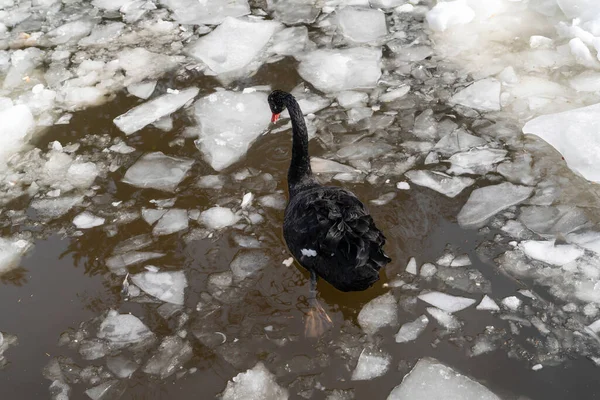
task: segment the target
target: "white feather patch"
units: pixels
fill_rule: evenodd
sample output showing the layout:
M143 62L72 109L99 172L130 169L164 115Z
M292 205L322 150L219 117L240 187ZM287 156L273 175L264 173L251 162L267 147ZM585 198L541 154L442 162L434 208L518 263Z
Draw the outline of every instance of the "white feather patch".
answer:
M311 249L301 249L301 252L303 256L309 257L313 257L317 256L317 252L315 250Z

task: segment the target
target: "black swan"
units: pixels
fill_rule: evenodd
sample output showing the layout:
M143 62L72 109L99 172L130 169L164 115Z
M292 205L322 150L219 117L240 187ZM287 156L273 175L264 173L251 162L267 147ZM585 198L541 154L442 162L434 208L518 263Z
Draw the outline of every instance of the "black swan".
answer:
M306 320L306 335L310 337L320 336L333 323L316 299L316 288L318 276L322 278L342 292L366 290L379 279L379 270L392 260L384 252L385 237L375 225L367 209L353 193L340 187L322 186L313 178L310 163L307 129L302 112L295 98L287 92L275 90L268 97L269 106L273 114L271 121L275 123L284 109L288 110L292 123L293 139L291 163L288 172L288 182L289 198L284 217L283 233L287 246L298 263L310 272L310 291L309 302L311 307Z

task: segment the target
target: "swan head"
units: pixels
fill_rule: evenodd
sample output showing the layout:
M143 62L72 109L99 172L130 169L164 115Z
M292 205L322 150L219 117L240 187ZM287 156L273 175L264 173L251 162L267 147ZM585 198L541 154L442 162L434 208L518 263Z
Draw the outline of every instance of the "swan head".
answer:
M286 101L290 94L286 92L279 90L274 90L269 94L268 98L268 102L273 115L272 114L271 122L276 122L278 119L281 112L285 110L286 106Z

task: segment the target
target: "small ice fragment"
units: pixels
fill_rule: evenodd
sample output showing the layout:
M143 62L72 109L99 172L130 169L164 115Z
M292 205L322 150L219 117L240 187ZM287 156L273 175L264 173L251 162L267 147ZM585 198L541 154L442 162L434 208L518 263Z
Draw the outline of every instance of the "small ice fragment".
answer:
M499 311L500 309L499 307L494 300L491 299L488 295L484 295L483 299L481 301L476 307L477 310L495 311Z
M434 264L430 263L424 263L420 270L420 276L426 278L431 277L436 274L437 270L437 268Z
M536 35L532 35L529 40L529 44L532 49L547 49L552 47L553 45L553 40L550 38L544 36Z
M398 320L397 311L398 313L398 308L396 300L392 294L389 292L370 301L363 307L358 316L358 322L364 332L369 335L373 335L381 328L385 326L393 326L397 324Z
M186 210L178 209L170 209L162 216L158 222L154 227L152 233L157 236L168 235L188 229L188 214Z
M410 86L406 85L403 86L399 88L385 93L380 96L379 99L382 102L390 102L398 99L401 98L407 94L410 90Z
M471 22L475 16L475 12L467 5L467 1L463 0L455 0L457 1L441 2L438 3L425 15L430 28L435 31L443 31L455 25L462 25Z
M336 11L336 20L341 32L344 36L352 41L359 43L371 42L387 34L387 29L385 15L381 10L362 7L356 7L348 6Z
M409 190L410 188L410 184L409 186L408 182L402 181L404 182L397 182L396 187L397 189L402 190Z
M466 188L474 184L476 182L472 179L467 177L453 177L437 171L411 170L404 175L412 181L415 184L429 188L443 194L448 197L454 198Z
M303 256L310 257L315 257L317 256L317 252L315 250L311 249L301 249L301 252Z
M483 111L497 111L501 110L500 99L501 84L498 80L491 78L487 78L476 82L464 89L458 92L450 99L450 103L457 104ZM450 4L448 3L438 3L441 4Z
M513 311L515 311L519 308L522 303L522 302L518 297L514 296L510 296L505 298L504 298L501 303L507 308Z
M451 267L458 267L467 266L471 265L471 262L468 256L469 255L463 254L465 255L458 256L454 259L452 261L450 264Z
M74 218L73 223L78 229L89 229L95 227L100 226L104 224L105 220L104 218L98 217L89 212L85 211L78 215Z
M534 371L537 371L542 369L543 367L543 365L538 363L539 364L535 364L531 369Z
M184 291L187 286L187 280L183 271L165 272L152 272L148 271L133 275L131 277L132 282L145 292L152 296L169 303L180 305L184 305Z
M199 222L203 223L207 228L218 230L235 224L240 218L240 217L232 212L229 208L219 207L217 206L204 211L200 214Z
M125 142L120 142L111 146L109 149L110 151L122 154L129 154L137 150L133 147L126 145Z
M454 316L438 308L432 307L427 307L427 311L431 316L435 318L437 322L447 330L455 330L460 328L461 324L459 320Z
M416 340L418 336L422 333L428 324L429 320L426 315L421 315L413 321L409 322L403 324L398 332L395 337L396 343L402 343L411 341Z
M127 89L129 93L139 98L143 99L147 99L151 96L155 89L158 81L150 81L148 82L142 82L133 84L128 86Z
M130 360L121 354L117 356L107 358L107 366L109 370L115 374L118 378L125 379L129 378L139 367L136 363Z
M122 181L131 185L142 188L153 188L159 190L174 192L179 184L184 179L194 163L194 160L176 158L167 156L160 152L155 152L146 154L136 161L137 162L128 169Z
M97 334L97 338L106 339L115 344L125 344L136 343L154 335L142 321L134 315L128 314L120 314L113 310L111 310L100 326Z
M285 197L281 194L272 194L263 196L258 199L259 203L264 207L273 208L279 210L284 210L286 207L286 201Z
M263 250L240 250L230 264L230 268L233 274L233 278L238 282L251 277L257 274L262 270L266 269L271 263L271 259Z
M251 192L244 194L241 204L241 208L244 209L250 205L251 204L254 197L253 193Z
M419 295L418 298L434 306L443 310L451 313L459 311L464 309L470 306L475 303L475 300L473 299L462 297L449 295L444 293L434 291Z
M148 361L142 370L148 374L155 375L163 379L168 377L178 370L193 357L193 349L189 342L176 335L165 337L155 353Z
M413 275L417 275L418 273L416 260L413 256L409 261L407 266L406 268L406 272L411 274Z
M287 389L282 388L277 382L275 376L266 368L262 362L259 362L251 369L239 374L228 382L222 396L222 400L261 400L265 399L274 400L287 400L289 396Z
M291 257L287 259L282 262L286 267L290 267L293 263L295 258Z
M351 379L354 381L369 380L376 378L385 374L388 370L391 363L391 357L387 354L380 351L378 352L365 349L361 352L355 370L353 371Z

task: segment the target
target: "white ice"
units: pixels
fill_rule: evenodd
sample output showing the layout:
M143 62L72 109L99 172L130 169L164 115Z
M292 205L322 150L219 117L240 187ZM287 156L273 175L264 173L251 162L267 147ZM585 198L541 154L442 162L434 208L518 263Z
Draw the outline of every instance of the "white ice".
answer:
M168 235L184 230L188 229L188 214L186 210L178 209L170 209L163 215L153 229L153 234L157 236Z
M19 264L24 254L31 248L32 244L26 240L14 238L6 238L0 237L0 275L9 271L19 266Z
M226 91L214 93L202 98L196 102L194 107L196 120L201 125L192 132L199 136L196 145L214 170L220 171L235 163L244 156L253 142L263 133L270 123L271 112L267 102L267 95L261 92L245 93Z
M461 322L454 316L447 312L435 307L427 307L427 312L443 327L448 330L455 330L460 328Z
M216 74L226 73L232 76L243 75L251 62L255 60L277 30L281 29L281 24L275 21L255 20L227 17L215 30L199 39L187 48L188 54L204 63Z
M533 187L514 185L507 182L496 185L488 186L474 190L465 204L457 216L458 223L463 227L478 227L482 225L491 217L497 213L509 207L520 203L530 197L533 191Z
M437 31L444 31L454 25L465 24L470 22L475 17L475 13L468 5L467 0L455 0L457 1L439 2L426 14L426 19L431 29Z
M533 259L545 262L551 265L562 266L571 262L584 255L584 250L575 245L565 244L557 244L553 241L541 241L527 240L521 242L519 246L527 256Z
M160 0L161 3L171 9L175 20L181 24L190 25L203 25L201 24L216 25L220 24L228 17L239 17L250 13L250 9L247 0L232 0L224 2L205 0Z
M149 98L153 93L157 85L157 81L150 81L146 82L143 82L132 84L127 87L127 91L131 94L137 97L145 100Z
M283 388L277 383L276 378L265 366L262 362L258 362L253 368L238 374L229 381L222 395L222 400L287 400L289 396L287 389Z
M420 272L420 276L426 278L427 278L431 277L435 275L437 271L437 267L434 264L430 263L425 263L421 268Z
M232 209L217 206L204 211L201 214L199 220L203 224L210 229L221 229L235 224L241 217L237 215L230 210Z
M136 264L153 259L159 258L164 256L164 253L154 252L145 252L131 251L122 254L118 254L110 257L106 260L106 266L114 273L121 275L125 275L126 273L125 267Z
M104 218L98 217L87 211L77 215L74 219L73 224L79 229L89 229L95 227L100 226L104 224L105 220Z
M424 358L419 360L410 373L404 377L402 383L394 388L386 400L431 400L435 399L454 400L500 400L499 397L479 383L465 376L458 373L449 367L432 358Z
M376 40L387 34L387 29L385 15L382 11L375 9L359 7L345 7L340 10L336 11L336 17L337 23L343 35L352 41L359 43L371 42Z
M383 102L385 103L394 101L403 97L410 91L410 86L406 85L404 85L396 89L391 90L383 94L379 97L379 101Z
M406 272L413 275L417 275L418 274L417 263L415 258L413 257L411 257L408 263L406 268Z
M600 171L597 167L600 162L600 126L597 122L600 118L600 104L595 104L590 106L548 115L544 115L527 122L523 128L524 133L537 135L554 147L557 151L561 153L569 167L589 180L595 182L600 182Z
M397 302L393 295L389 292L376 298L364 305L358 315L358 322L364 332L369 335L373 335L381 328L385 326L395 326L398 322L398 307Z
M464 89L458 92L450 99L450 103L458 104L482 111L497 111L501 109L500 102L500 98L501 84L498 80L489 78L491 79L484 79L476 82Z
M381 49L356 47L352 48L335 50L321 49L310 52L302 56L298 71L301 77L311 83L318 89L324 92L339 92L349 90L375 87L381 75Z
M75 206L79 204L83 201L83 196L77 196L70 196L39 198L34 199L31 204L31 208L35 210L38 216L45 218L54 219L64 215Z
M476 301L473 299L458 296L454 296L439 292L434 291L428 293L422 294L418 296L419 299L440 309L447 312L451 313L455 312L460 311L473 305Z
M453 177L437 171L415 170L406 172L405 176L411 180L415 184L429 188L452 198L457 196L459 194L467 187L471 186L475 182L473 179L466 177Z
M395 336L395 341L398 343L403 343L416 340L420 334L424 331L428 324L429 320L426 315L421 315L413 321L407 322L403 324L400 328L398 332Z
M508 296L501 301L502 305L508 309L514 311L518 310L522 303L522 300L515 296Z
M132 282L146 293L163 301L174 304L183 305L184 301L184 291L187 286L187 280L183 271L178 271L152 272L149 271L136 274L130 276Z
M16 105L0 111L0 121L2 121L2 125L0 128L0 171L5 168L7 159L24 148L28 140L28 136L33 132L35 124L33 116L27 105Z
M476 307L477 310L494 311L499 311L500 309L496 302L487 295L484 295L483 299L481 301Z
M176 158L164 155L162 152L155 152L146 154L136 161L137 162L128 169L123 178L123 182L142 188L151 188L171 192L175 191L180 182L184 179L194 162L193 160Z
M119 355L114 357L109 357L106 362L108 369L119 378L123 379L130 378L133 373L139 368L139 365L122 355Z
M147 362L143 369L144 372L164 379L170 376L174 373L180 370L183 365L191 359L193 355L193 351L192 347L188 341L183 339L176 335L172 336L168 336L163 339L156 352Z
M468 133L463 129L457 129L447 134L438 141L434 147L434 150L441 154L449 156L460 151L466 151L472 148L484 145L488 143L482 138L474 136Z
M508 153L506 150L482 148L477 148L469 151L457 153L451 156L449 160L452 164L451 168L446 172L457 175L464 174L480 174L482 175L492 170L494 165L504 160Z
M391 356L381 351L377 351L366 349L364 349L361 353L351 378L353 381L370 380L383 375L388 371L391 363Z
M167 93L157 98L135 107L126 113L116 117L113 121L117 127L127 135L134 133L148 125L160 119L173 113L182 107L196 96L199 92L199 88L190 88L173 93Z
M101 323L97 334L98 338L105 339L115 344L124 345L139 342L154 335L145 324L140 319L133 315L129 314L120 314L112 309L102 323Z

